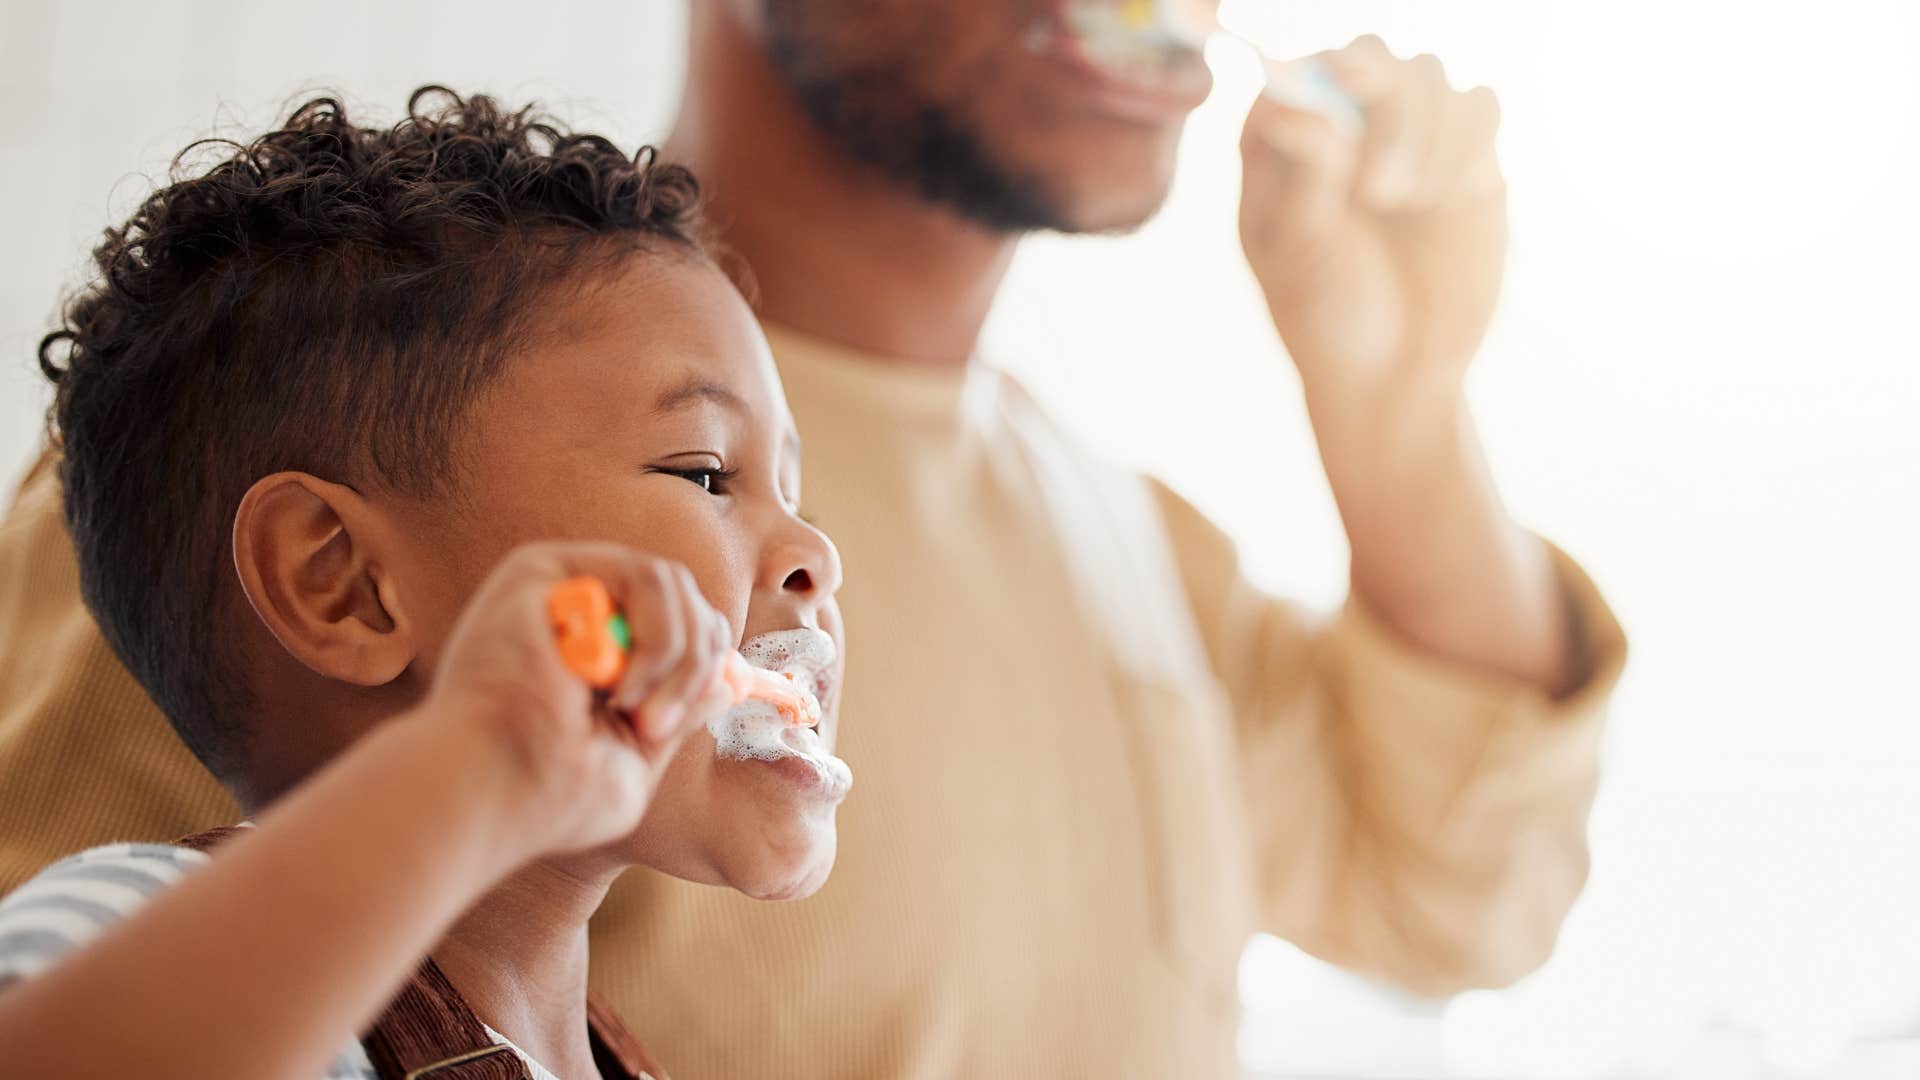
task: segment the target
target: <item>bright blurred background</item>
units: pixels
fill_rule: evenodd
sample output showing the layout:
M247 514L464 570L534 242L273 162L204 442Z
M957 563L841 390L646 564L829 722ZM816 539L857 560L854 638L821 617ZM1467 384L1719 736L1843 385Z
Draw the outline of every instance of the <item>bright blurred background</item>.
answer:
M1277 940L1256 940L1243 962L1244 1056L1251 1074L1294 1077L1905 1078L1920 1076L1920 699L1914 683L1920 580L1920 130L1920 11L1897 0L1226 0L1225 22L1280 54L1307 52L1375 31L1399 51L1440 54L1459 83L1494 86L1507 109L1502 149L1513 188L1514 244L1504 305L1471 386L1495 465L1514 511L1579 556L1610 595L1636 644L1608 743L1606 780L1593 821L1594 875L1548 967L1510 991L1417 1002L1325 968ZM300 89L331 85L388 109L424 79L544 101L570 119L634 143L663 136L678 96L684 0L548 0L534 12L506 0L297 4L250 0L0 1L0 229L0 465L16 475L37 448L45 395L30 354L98 228L128 209L172 150L213 127L257 129ZM1094 444L1170 479L1236 533L1252 570L1276 589L1330 607L1343 589L1345 551L1292 377L1234 242L1237 124L1259 78L1247 55L1216 41L1217 93L1192 121L1176 193L1160 219L1132 238L1036 238L1024 248L990 327L987 354L1018 373Z

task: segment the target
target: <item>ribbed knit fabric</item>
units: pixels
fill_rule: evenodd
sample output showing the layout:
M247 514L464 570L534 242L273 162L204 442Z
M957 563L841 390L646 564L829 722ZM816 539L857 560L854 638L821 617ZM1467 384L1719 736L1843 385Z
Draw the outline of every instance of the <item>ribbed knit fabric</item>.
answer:
M981 367L967 374L901 368L770 328L806 451L805 505L842 548L849 647L840 744L856 782L840 817L840 862L820 894L777 905L636 870L622 882L594 924L594 980L676 1079L1235 1075L1236 956L1254 929L1272 930L1327 958L1431 993L1512 979L1542 960L1586 873L1585 820L1595 784L1601 706L1625 655L1619 628L1584 575L1556 556L1596 671L1590 685L1564 701L1415 655L1357 605L1320 622L1249 587L1224 536L1169 491L1087 461L1008 381ZM109 656L80 610L51 483L31 482L0 536L0 634L12 644L0 662L0 878L13 883L58 855L110 839L167 838L233 819L234 813Z
M52 860L102 843L123 840L167 841L241 819L239 807L193 757L105 643L79 599L76 561L62 522L59 489L52 461L44 457L26 478L0 530L0 714L0 893L12 889Z

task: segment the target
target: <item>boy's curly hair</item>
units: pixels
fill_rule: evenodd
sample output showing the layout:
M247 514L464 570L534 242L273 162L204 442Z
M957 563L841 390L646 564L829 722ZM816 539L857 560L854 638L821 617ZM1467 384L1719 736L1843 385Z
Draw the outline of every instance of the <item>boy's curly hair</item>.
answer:
M97 277L66 304L63 326L40 341L39 366L57 388L49 424L62 458L66 521L76 547L83 595L108 641L200 759L224 777L240 764L239 714L249 701L229 642L217 635L218 614L238 599L229 538L238 503L254 479L284 469L416 495L434 494L454 469L451 434L465 407L532 332L532 312L562 282L613 266L637 250L703 256L696 182L685 168L656 162L651 147L630 158L601 136L571 132L541 114L429 85L411 94L404 119L389 128L356 125L339 99L318 96L296 107L281 127L247 143L206 139L180 153L165 184L94 249ZM219 159L208 168L191 165L211 150Z

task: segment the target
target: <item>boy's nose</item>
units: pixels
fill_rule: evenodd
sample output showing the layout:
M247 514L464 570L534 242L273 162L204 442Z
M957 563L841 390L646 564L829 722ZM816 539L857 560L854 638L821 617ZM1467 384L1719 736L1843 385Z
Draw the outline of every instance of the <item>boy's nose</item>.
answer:
M781 592L794 598L817 603L833 595L840 586L842 578L841 564L836 547L826 535L814 526L798 519L790 519L771 554L770 577L777 582Z

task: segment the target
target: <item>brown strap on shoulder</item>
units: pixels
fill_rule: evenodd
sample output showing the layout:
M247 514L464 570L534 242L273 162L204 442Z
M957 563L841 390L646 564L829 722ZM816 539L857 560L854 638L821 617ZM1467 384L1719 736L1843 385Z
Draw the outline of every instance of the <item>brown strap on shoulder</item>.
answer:
M226 826L214 828L178 839L173 842L174 846L184 847L206 853L219 844L247 830L242 826Z
M665 1071L653 1061L638 1038L634 1036L616 1011L595 992L589 990L587 997L589 1033L596 1066L601 1076L607 1080L670 1080Z
M410 1080L431 1077L435 1080L526 1080L528 1073L520 1058L508 1047L495 1042L433 960L429 956L361 1040L381 1080Z
M495 1042L432 958L428 956L361 1040L380 1080L528 1080L528 1069L510 1047ZM590 1044L597 1069L605 1080L669 1080L611 1007L590 990L587 1001ZM205 852L247 830L240 827L220 827L179 839L174 844Z

